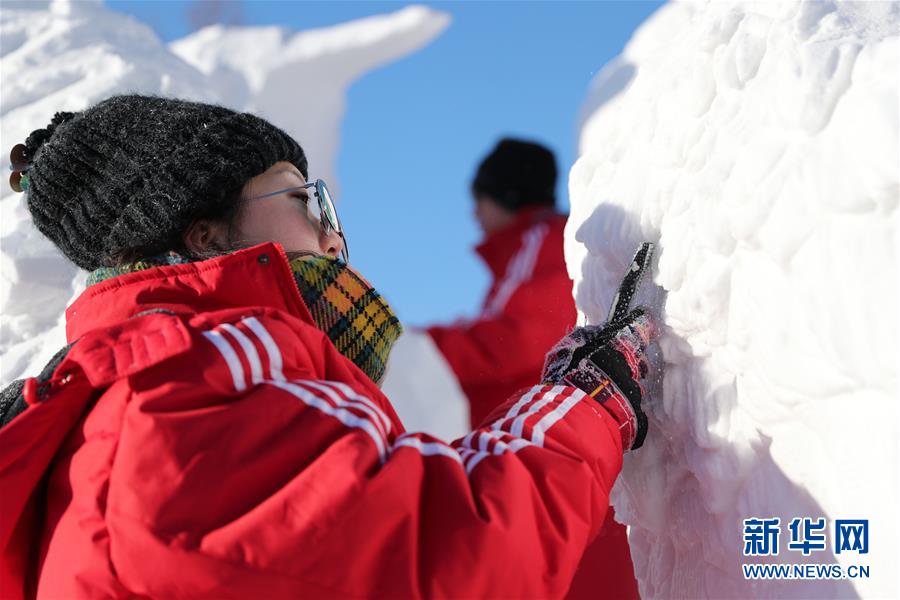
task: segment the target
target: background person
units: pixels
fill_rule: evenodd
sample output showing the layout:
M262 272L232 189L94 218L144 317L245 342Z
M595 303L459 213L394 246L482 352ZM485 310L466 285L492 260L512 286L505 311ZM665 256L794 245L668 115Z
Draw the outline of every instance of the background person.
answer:
M427 331L454 372L469 403L471 426L476 427L504 399L530 385L541 373L547 351L575 326L577 316L571 281L568 275L563 250L563 239L566 217L556 211L557 165L552 151L543 145L525 140L507 138L501 140L479 165L471 187L475 203L475 215L485 237L475 249L490 271L492 279L479 316L472 320L462 320L450 326L431 326ZM614 520L614 513L611 507L601 536L590 548L571 591L571 597L596 597L597 589L610 590L610 597L629 598L638 595L625 527Z

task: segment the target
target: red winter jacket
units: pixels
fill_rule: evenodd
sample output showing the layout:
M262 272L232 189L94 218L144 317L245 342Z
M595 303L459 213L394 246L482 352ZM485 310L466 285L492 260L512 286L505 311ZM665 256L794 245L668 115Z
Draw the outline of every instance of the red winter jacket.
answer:
M132 597L174 598L385 597L560 597L567 591L582 552L604 523L609 491L621 467L621 440L612 418L577 388L536 385L499 406L483 426L449 446L424 434L407 434L381 391L315 327L297 291L287 261L279 245L265 244L226 256L123 275L92 286L67 310L67 334L74 345L47 386L25 385L26 410L0 430L0 597L9 598Z
M469 401L471 423L474 428L504 399L517 390L540 380L545 356L549 349L575 326L576 309L572 293L572 282L567 273L563 251L563 233L566 217L541 208L522 210L510 226L489 236L476 250L490 269L493 280L478 318L449 326L430 327L428 332L454 372Z
M566 217L543 208L530 208L520 212L512 225L489 236L476 250L490 269L493 279L480 316L474 320L453 325L430 327L428 332L454 372L469 401L472 426L476 426L505 398L540 379L545 356L549 349L575 326L576 308L563 253L563 237ZM625 527L614 520L614 512L610 509L601 537L590 547L568 598L596 598L599 590L614 598L638 598L638 592Z

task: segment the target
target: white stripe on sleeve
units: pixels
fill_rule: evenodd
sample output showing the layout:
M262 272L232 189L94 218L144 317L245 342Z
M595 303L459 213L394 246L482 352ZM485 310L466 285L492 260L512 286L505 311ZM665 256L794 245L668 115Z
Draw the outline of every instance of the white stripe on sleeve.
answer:
M262 364L257 351L252 341L242 332L238 328L231 324L223 324L218 326L231 334L238 342L245 354L251 369L251 380L254 385L261 383L263 381L262 370Z
M268 356L271 379L284 382L285 378L282 372L283 362L281 353L277 345L271 335L260 321L254 317L247 317L241 320L257 337L263 345Z
M426 442L418 438L405 435L397 439L392 448L401 447L409 447L417 449L423 456L444 456L452 459L456 462L462 464L462 459L460 454L445 444L440 442Z
M485 458L490 455L488 452L478 452L466 465L466 471L467 475L470 475L473 469Z
M240 392L246 390L244 371L239 358L236 352L221 332L213 330L202 332L205 337L210 340L223 357L230 371L236 391Z
M392 427L390 420L380 407L372 400L358 393L345 383L337 381L324 380L319 383L337 388L341 392L348 398L366 404L371 410L377 414L384 427L386 432L390 432Z
M383 464L386 459L386 441L373 422L364 417L360 417L344 407L334 407L327 401L303 387L294 383L283 381L269 381L268 383L293 395L309 406L316 408L322 412L336 418L346 426L360 429L366 433L374 442L378 451L379 457Z
M573 394L557 406L549 413L542 418L533 428L531 441L538 446L543 447L545 432L560 419L576 404L587 395L581 390L576 389Z
M545 393L540 400L531 405L528 411L518 416L514 421L510 430L511 435L515 437L522 438L525 424L528 418L538 413L543 408L554 400L559 394L563 392L566 388L562 386L554 386L552 389Z
M492 423L492 429L499 429L505 421L514 417L519 414L523 407L533 400L536 395L540 393L544 386L540 385L534 385L527 393L523 394L520 398L507 412L505 416Z
M390 430L390 424L385 415L370 403L346 399L342 398L334 388L326 384L331 382L306 380L296 380L295 383L311 387L324 393L327 397L331 399L336 406L346 408L355 408L365 413L375 423L379 423L383 426L385 437Z

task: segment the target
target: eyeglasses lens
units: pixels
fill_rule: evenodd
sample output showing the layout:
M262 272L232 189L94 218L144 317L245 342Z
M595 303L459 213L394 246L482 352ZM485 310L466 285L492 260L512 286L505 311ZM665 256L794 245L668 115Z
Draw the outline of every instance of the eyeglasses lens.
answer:
M316 189L326 219L334 231L341 233L342 231L335 209L333 199L324 181L318 179Z
M307 188L306 192L308 195L306 206L308 213L312 219L324 225L322 218L322 213L320 203L317 198L317 193L315 189Z

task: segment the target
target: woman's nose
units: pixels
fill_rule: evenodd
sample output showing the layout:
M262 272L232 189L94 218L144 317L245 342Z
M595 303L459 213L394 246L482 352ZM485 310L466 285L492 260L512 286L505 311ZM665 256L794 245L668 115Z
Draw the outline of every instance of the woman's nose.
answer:
M324 235L322 239L322 251L330 256L336 257L340 256L344 246L344 242L342 236L332 229L329 233Z

